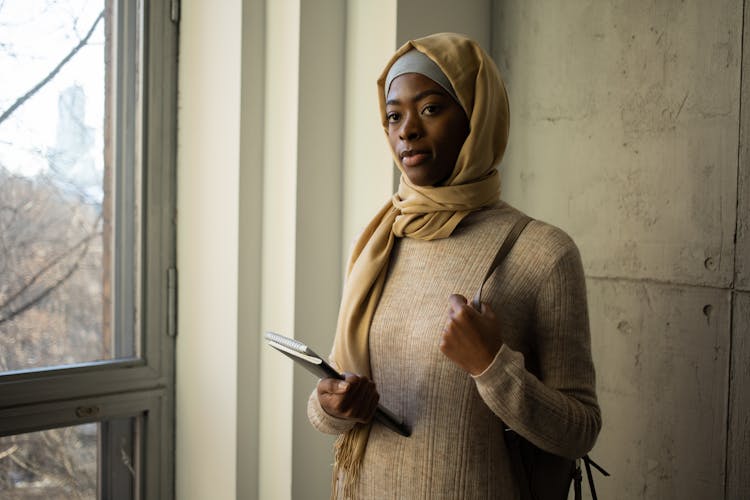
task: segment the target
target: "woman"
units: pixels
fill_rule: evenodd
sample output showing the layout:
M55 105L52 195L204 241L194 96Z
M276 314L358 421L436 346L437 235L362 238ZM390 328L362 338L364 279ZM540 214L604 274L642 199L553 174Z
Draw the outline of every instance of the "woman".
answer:
M601 425L591 357L584 278L579 253L573 241L561 230L536 220L527 226L506 259L485 285L480 311L471 307L465 300L476 292L500 245L522 213L499 200L500 184L497 168L507 144L509 117L507 96L496 65L475 42L458 34L439 34L408 42L396 52L378 81L382 120L396 161L402 173L398 192L374 218L356 242L350 259L331 360L346 374L346 380L321 379L308 404L309 421L320 431L337 434L334 496L358 498L518 498L519 491L504 439L504 423L538 447L561 456L580 457L592 448ZM413 431L411 437L402 437L371 419L378 401L403 418Z

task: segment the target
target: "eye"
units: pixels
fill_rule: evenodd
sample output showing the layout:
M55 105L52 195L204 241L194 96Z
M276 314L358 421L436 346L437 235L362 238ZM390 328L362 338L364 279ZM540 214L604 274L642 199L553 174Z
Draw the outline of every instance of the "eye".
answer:
M386 121L389 123L396 123L400 118L400 113L391 111L393 112L388 112L386 115Z
M430 115L438 114L441 108L440 105L436 104L429 104L425 106L424 106L422 110L422 113L429 116Z

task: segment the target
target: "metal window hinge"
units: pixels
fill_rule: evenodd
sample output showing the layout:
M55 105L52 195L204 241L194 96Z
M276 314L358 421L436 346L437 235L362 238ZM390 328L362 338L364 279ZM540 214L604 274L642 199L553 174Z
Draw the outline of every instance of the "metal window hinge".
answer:
M170 337L176 337L177 331L177 269L171 266L167 271L167 284L168 288L167 293L167 332Z
M180 14L180 5L179 0L171 0L171 18L172 22L177 23L179 22Z

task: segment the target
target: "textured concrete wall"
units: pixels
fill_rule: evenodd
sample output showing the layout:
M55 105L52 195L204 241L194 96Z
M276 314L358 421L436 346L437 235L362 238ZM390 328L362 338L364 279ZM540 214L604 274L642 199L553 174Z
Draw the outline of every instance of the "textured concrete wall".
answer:
M748 381L748 297L734 289L748 286L747 169L741 157L739 200L738 206L738 167L743 21L742 1L673 0L534 2L496 1L493 10L493 52L509 86L512 119L510 147L502 168L505 199L531 214L566 229L580 245L588 278L593 346L605 427L592 456L610 469L614 477L597 481L602 498L704 499L739 498L748 494L748 479L740 471L748 468L747 397L737 388Z
M747 498L750 494L750 475L748 471L750 448L750 376L750 295L750 223L750 169L747 165L750 161L750 111L747 104L750 100L750 55L747 50L743 50L740 127L740 145L738 183L737 219L735 262L735 291L733 300L729 416L729 423L727 457L727 491L726 498ZM750 10L746 5L743 30L743 47L750 43Z

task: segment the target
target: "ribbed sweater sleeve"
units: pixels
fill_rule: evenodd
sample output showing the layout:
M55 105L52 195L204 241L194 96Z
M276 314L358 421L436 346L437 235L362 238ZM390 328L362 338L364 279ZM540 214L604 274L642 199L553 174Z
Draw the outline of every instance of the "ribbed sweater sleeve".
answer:
M352 428L355 424L354 420L341 419L328 414L322 407L317 396L317 390L313 390L308 400L307 411L308 418L313 427L319 431L328 434L340 434L345 432Z
M601 427L601 418L595 391L595 374L591 356L589 326L586 299L585 281L580 255L572 241L569 246L556 262L548 275L542 282L537 293L532 330L534 337L532 344L539 366L538 377L527 370L523 354L503 345L490 366L474 379L481 397L491 410L512 429L540 448L558 455L573 458L583 456L592 448Z

